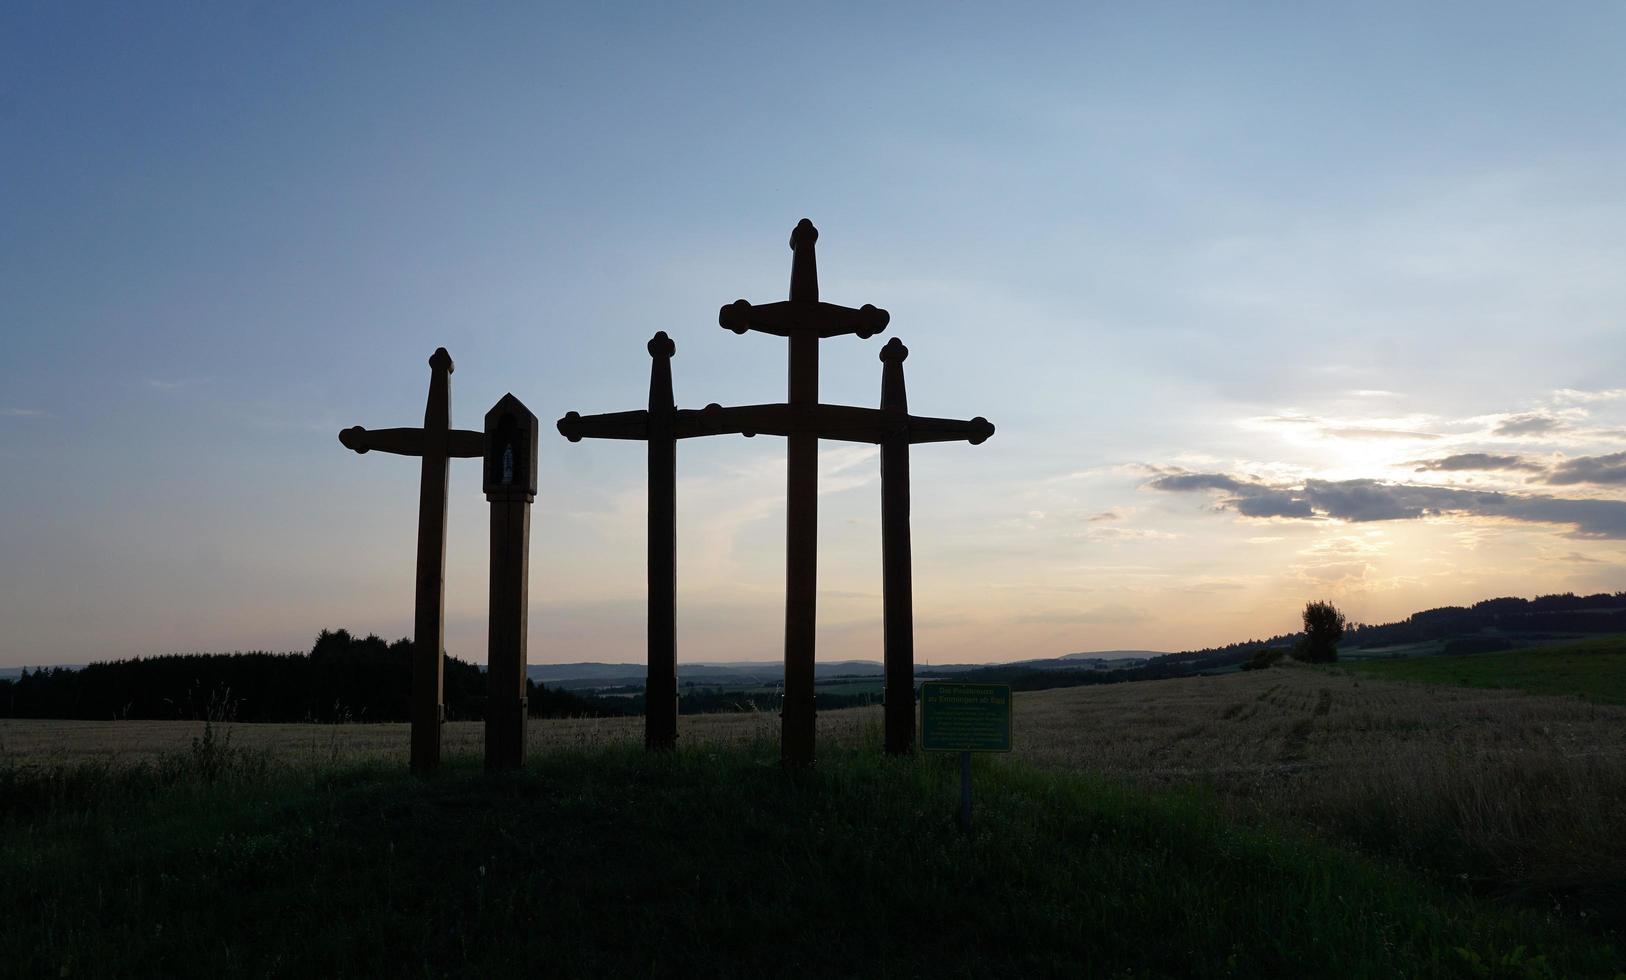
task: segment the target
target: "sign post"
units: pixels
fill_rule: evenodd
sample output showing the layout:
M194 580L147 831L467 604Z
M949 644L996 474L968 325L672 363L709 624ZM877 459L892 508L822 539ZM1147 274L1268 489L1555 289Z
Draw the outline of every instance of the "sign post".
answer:
M971 757L973 752L1010 752L1012 745L1012 693L1009 685L928 681L921 686L921 747L926 751L958 752L960 756L961 800L959 819L962 830L969 832L971 828Z

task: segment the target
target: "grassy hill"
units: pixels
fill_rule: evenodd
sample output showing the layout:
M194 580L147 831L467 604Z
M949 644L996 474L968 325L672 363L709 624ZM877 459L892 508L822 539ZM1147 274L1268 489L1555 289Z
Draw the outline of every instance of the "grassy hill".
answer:
M376 766L304 769L207 741L155 765L0 770L0 973L59 976L455 975L678 976L1615 976L1621 959L1607 941L1274 826L1228 822L1201 792L1142 792L1092 777L978 762L976 832L963 836L952 822L956 785L951 759L886 760L870 745L826 751L816 772L794 775L779 770L773 743L701 747L662 757L623 747L551 752L522 772L494 777L460 765L427 782Z
M1562 644L1528 647L1507 651L1453 656L1436 654L1380 659L1368 659L1347 663L1347 668L1375 678L1468 687L1519 690L1535 694L1572 695L1607 703L1626 704L1626 635L1615 635Z

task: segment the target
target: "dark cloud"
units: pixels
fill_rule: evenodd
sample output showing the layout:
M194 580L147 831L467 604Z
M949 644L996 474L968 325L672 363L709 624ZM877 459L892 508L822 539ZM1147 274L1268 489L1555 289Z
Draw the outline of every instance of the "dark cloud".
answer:
M1086 519L1090 522L1099 522L1114 521L1123 519L1121 515L1115 511L1109 510L1092 515Z
M1483 453L1463 453L1432 460L1413 460L1417 472L1442 471L1517 471L1540 472L1544 469L1541 465L1516 455L1499 455Z
M1545 482L1557 485L1588 483L1597 484L1626 484L1626 452L1605 455L1573 458L1557 465Z
M1262 486L1250 486L1229 502L1244 516L1255 517L1277 517L1310 518L1315 516L1314 509L1305 494L1288 490L1277 490Z
M1404 520L1451 515L1497 518L1539 524L1570 525L1575 536L1595 538L1626 538L1626 501L1560 498L1543 495L1523 495L1455 488L1383 483L1368 479L1336 481L1306 480L1302 487L1275 486L1222 474L1181 473L1163 475L1147 484L1149 488L1172 492L1216 491L1223 494L1220 506L1254 518L1329 519L1353 522Z
M1567 427L1565 420L1552 415L1541 413L1530 413L1507 417L1493 429L1493 434L1506 436L1537 435L1556 431Z
M1152 488L1172 492L1188 492L1202 490L1219 490L1240 492L1244 487L1256 485L1221 474L1183 473L1161 475L1149 484Z

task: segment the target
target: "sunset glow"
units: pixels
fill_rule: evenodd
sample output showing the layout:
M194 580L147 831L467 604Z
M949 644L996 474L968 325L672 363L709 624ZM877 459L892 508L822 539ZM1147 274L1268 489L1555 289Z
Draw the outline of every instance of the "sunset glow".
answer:
M532 537L530 660L640 662L644 654L644 454L639 443L568 443L551 429L563 412L632 409L646 398L649 335L670 333L679 407L783 400L785 345L719 329L720 304L784 298L795 221L817 221L823 298L892 312L884 335L823 344L822 400L875 406L886 339L908 343L909 408L924 415L985 416L999 428L988 443L917 446L912 455L916 659L922 663L1008 660L1089 650L1194 648L1294 630L1306 599L1329 598L1359 623L1497 596L1626 589L1626 130L1619 125L1621 7L1392 9L1350 24L1324 11L1266 8L1241 32L1222 7L1088 12L1062 7L907 16L854 7L789 33L753 9L560 10L228 12L205 18L134 6L90 19L69 6L0 13L0 326L0 665L74 663L171 651L304 650L325 626L395 638L411 634L417 461L343 449L340 428L418 425L434 348L453 354L452 422L471 427L509 390L544 420ZM693 439L678 445L678 659L777 660L783 643L785 440ZM878 458L875 448L825 442L821 453L819 659L881 657ZM475 461L453 460L447 572L447 651L483 662L487 606L486 506Z

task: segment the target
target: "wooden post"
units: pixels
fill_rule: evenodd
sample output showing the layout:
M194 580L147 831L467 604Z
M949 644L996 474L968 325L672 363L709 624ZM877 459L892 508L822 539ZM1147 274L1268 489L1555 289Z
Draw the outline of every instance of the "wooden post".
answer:
M906 755L913 751L915 733L914 670L912 615L912 572L910 530L910 488L908 412L903 366L909 350L895 337L884 346L879 356L884 365L880 405L882 414L894 423L883 436L880 446L883 599L884 747L889 754Z
M444 569L449 469L447 434L450 425L449 402L449 377L455 367L448 353L440 347L430 361L432 374L423 427L424 436L421 471L414 632L411 748L412 768L422 773L438 767L440 760L440 727L444 720L443 690L444 614Z
M650 750L665 750L676 746L678 692L676 672L675 597L676 544L676 439L743 431L738 426L714 422L709 412L675 409L671 365L676 347L665 332L657 332L646 347L652 359L647 409L584 416L572 411L557 421L558 431L572 442L593 438L648 441L647 648L645 743Z
M818 440L816 432L800 427L787 437L786 585L785 608L784 698L782 712L782 763L791 767L811 767L815 757L816 709L815 686L817 568ZM788 400L792 416L811 416L818 406L818 334L799 330L789 337ZM790 303L814 305L819 301L814 243L819 235L810 221L803 219L792 232L793 262L789 295Z
M505 395L485 416L484 492L491 506L490 570L485 765L491 771L519 768L524 763L527 714L526 679L528 636L528 571L531 504L537 491L537 417L510 393Z
M440 763L440 730L443 719L443 666L444 568L449 458L483 456L484 433L450 429L449 380L455 365L445 348L438 348L429 360L432 374L423 427L370 431L358 426L344 430L338 435L344 446L363 454L371 450L422 457L412 660L411 729L411 769L421 775L434 771Z
M659 750L675 748L677 737L678 692L676 672L675 600L676 550L676 436L674 428L676 409L670 369L676 346L664 332L658 332L646 346L652 359L648 406L647 603L646 748Z

